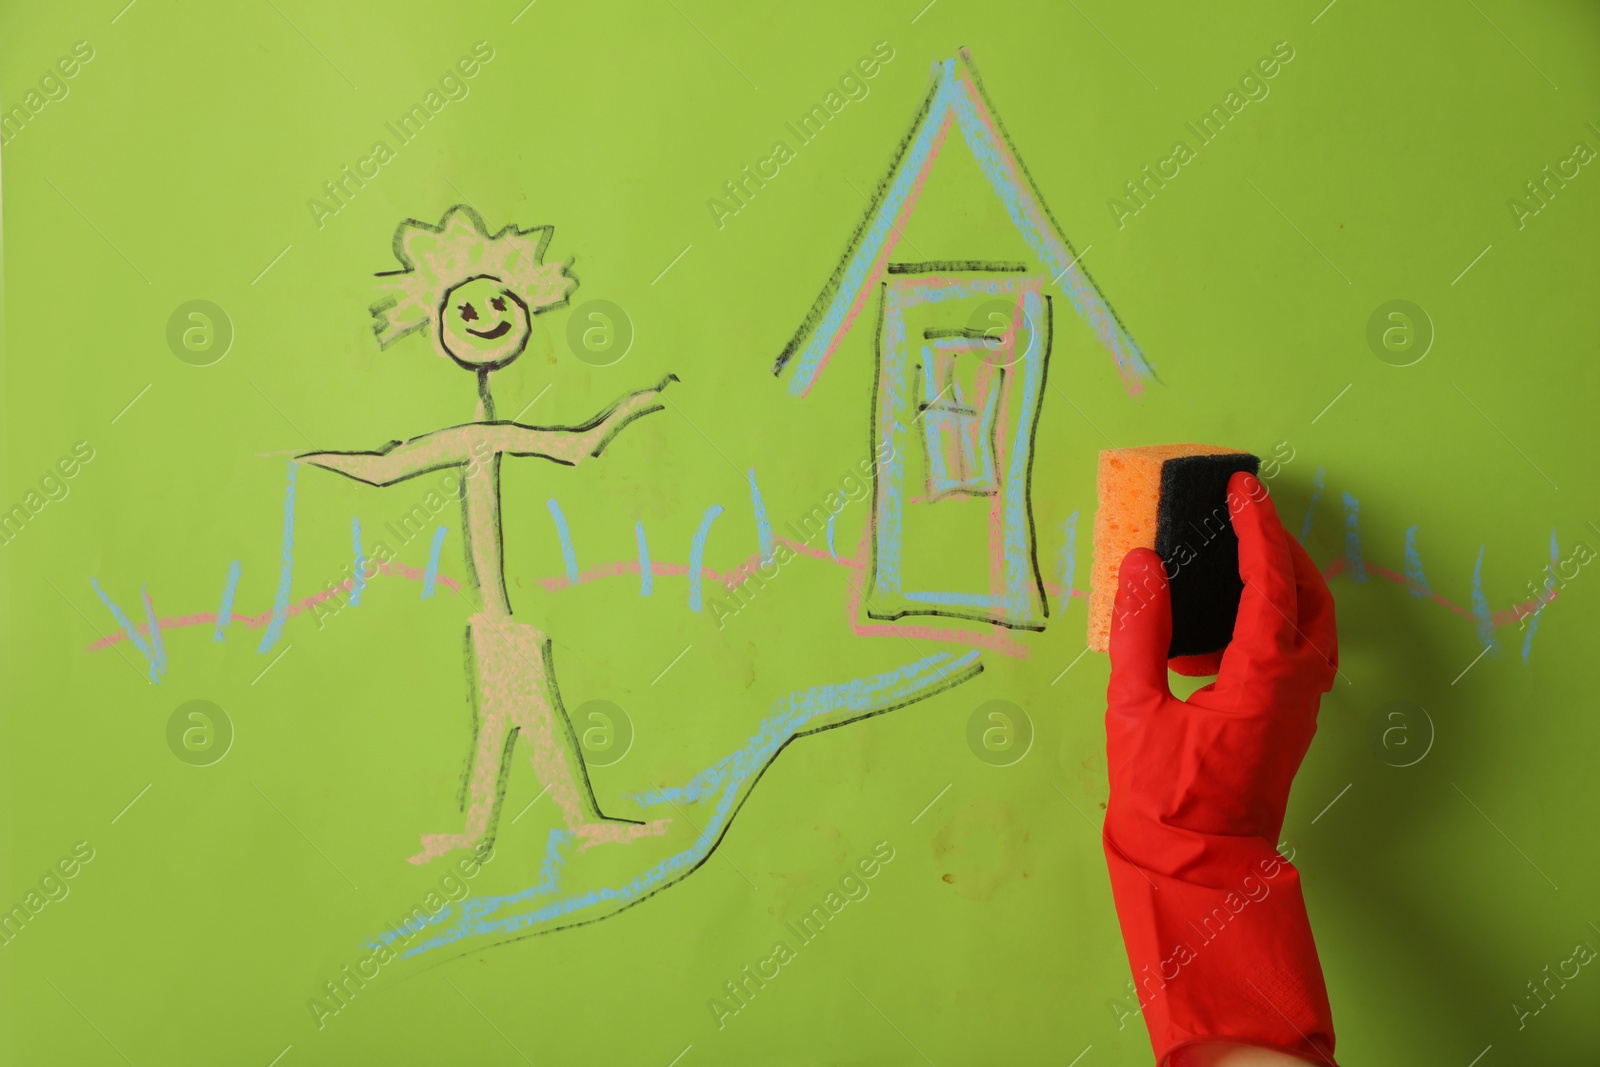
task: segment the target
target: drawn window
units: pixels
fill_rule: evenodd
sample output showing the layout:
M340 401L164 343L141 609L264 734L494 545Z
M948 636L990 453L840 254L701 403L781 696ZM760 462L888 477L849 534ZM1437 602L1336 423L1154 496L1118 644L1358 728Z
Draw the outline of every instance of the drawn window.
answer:
M984 344L926 347L918 369L921 382L921 421L927 473L926 498L932 501L956 495L991 496L998 490L994 443L995 426L1003 372L987 360Z

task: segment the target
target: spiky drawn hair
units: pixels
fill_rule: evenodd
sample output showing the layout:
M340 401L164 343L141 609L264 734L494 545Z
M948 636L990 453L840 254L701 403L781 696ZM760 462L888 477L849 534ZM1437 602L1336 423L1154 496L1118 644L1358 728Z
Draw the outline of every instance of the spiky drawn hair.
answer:
M377 273L379 298L370 307L374 332L381 348L434 323L446 292L472 277L488 275L499 279L535 314L565 306L579 282L570 270L571 262L545 264L542 257L554 230L549 225L523 230L511 224L491 235L481 215L467 204L449 207L437 226L413 219L403 220L395 231L392 248L403 269ZM436 354L448 358L436 329L432 333Z

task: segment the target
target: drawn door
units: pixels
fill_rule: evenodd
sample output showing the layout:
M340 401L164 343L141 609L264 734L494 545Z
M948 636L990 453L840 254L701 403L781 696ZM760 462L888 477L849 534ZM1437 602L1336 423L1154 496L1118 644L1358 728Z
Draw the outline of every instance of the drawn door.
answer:
M1032 451L1050 344L1049 299L1040 293L1046 278L1021 274L896 276L882 287L883 323L878 342L873 446L892 445L888 459L879 466L873 520L873 549L865 611L874 619L935 615L998 623L1013 628L1042 630L1049 610L1037 567L1029 493Z

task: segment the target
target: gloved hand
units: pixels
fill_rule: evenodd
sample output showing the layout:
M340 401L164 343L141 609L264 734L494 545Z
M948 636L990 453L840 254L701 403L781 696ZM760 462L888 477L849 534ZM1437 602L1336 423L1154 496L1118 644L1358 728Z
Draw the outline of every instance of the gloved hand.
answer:
M1338 667L1334 607L1325 582L1301 546L1285 532L1262 483L1242 471L1230 479L1227 499L1239 542L1239 568L1244 586L1231 642L1222 653L1217 680L1182 701L1170 694L1167 678L1171 617L1166 576L1159 556L1147 549L1133 549L1122 562L1110 641L1111 671L1106 725L1110 788L1103 839L1119 921L1158 1065L1182 1065L1185 1048L1213 1039L1275 1048L1316 1063L1333 1064L1334 1035L1328 998L1296 870L1276 852L1290 786L1314 735L1320 695L1331 688Z

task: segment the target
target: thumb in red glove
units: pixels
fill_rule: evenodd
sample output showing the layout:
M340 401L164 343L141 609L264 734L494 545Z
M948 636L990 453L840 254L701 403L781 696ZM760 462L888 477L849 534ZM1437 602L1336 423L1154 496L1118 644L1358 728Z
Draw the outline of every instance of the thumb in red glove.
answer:
M1276 852L1290 786L1315 732L1320 695L1330 689L1338 667L1334 607L1325 582L1301 546L1285 532L1263 486L1252 474L1235 473L1227 489L1244 586L1231 642L1222 653L1217 680L1182 701L1170 694L1167 677L1172 615L1161 558L1148 549L1133 549L1122 562L1110 643L1112 667L1106 720L1110 791L1103 837L1115 902L1140 1001L1159 1065L1175 1067L1198 1045L1221 1040L1275 1049L1315 1062L1333 1064L1334 1034L1327 994L1296 870Z

